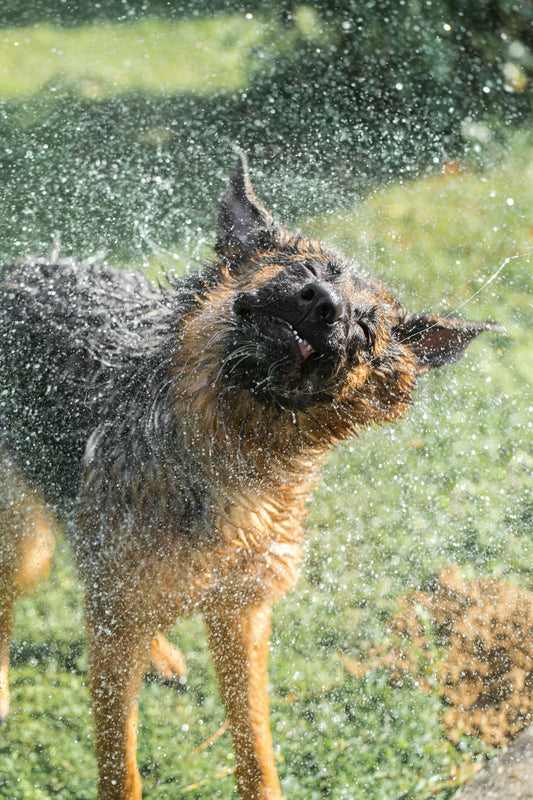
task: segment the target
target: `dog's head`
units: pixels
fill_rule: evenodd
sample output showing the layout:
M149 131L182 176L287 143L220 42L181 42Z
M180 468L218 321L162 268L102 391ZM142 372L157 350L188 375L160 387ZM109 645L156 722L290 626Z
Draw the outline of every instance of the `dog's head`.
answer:
M233 280L232 323L226 336L223 375L228 385L249 391L259 402L295 411L334 405L338 414L350 416L355 424L398 417L408 401L416 376L429 369L460 359L470 341L484 329L498 327L489 322L474 323L439 316L408 313L384 288L360 272L357 267L335 252L280 227L255 198L244 158L240 153L237 167L221 204L216 248Z

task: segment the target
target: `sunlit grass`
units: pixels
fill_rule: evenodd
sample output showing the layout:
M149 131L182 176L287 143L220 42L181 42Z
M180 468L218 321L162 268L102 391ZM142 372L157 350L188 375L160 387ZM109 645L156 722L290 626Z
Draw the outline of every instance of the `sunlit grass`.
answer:
M160 93L192 89L198 92L211 92L223 89L232 89L244 82L244 61L247 50L259 35L259 23L243 15L179 21L149 19L131 23L86 25L73 28L56 28L46 24L0 31L0 97L20 97L32 95L43 86L52 94L64 83L77 86L81 95L89 99L97 99L126 90L143 90Z
M499 155L496 166L485 170L475 170L466 164L455 174L438 173L425 179L378 189L352 212L339 214L334 212L315 223L312 228L318 236L355 256L366 267L400 290L404 302L414 304L421 300L440 311L453 309L479 290L506 259L513 259L501 272L497 281L492 283L465 308L464 313L472 313L472 309L493 307L501 314L502 301L508 297L506 288L514 287L512 307L515 307L517 293L529 294L531 281L509 283L509 279L528 272L524 267L533 250L533 145L530 138L525 144L518 143L516 152L504 159Z
M274 739L284 794L294 800L328 797L338 800L450 799L458 783L473 773L485 750L477 741L463 739L457 748L446 740L438 722L441 703L438 685L427 695L411 680L401 688L392 686L383 668L357 679L346 670L344 660L362 658L371 644L388 640L388 623L398 596L424 584L442 564L456 560L468 574L493 573L526 586L531 584L533 557L531 474L533 467L532 407L533 363L530 332L533 326L531 145L525 144L491 171L438 175L375 192L353 213L334 214L301 226L352 255L390 284L412 310L446 310L464 303L462 317L497 319L507 326L507 334L482 334L462 362L423 377L407 419L397 425L366 431L329 458L323 483L309 509L307 561L298 588L278 605L275 613L270 672ZM89 800L96 797L96 777L86 681L81 596L67 550L59 548L52 581L20 603L12 672L13 713L0 741L0 796L28 800ZM146 798L235 798L231 741L227 732L206 750L200 747L224 721L199 618L178 624L175 635L189 662L189 684L178 692L153 683L146 687L141 698L139 759ZM483 286L508 258L498 277Z

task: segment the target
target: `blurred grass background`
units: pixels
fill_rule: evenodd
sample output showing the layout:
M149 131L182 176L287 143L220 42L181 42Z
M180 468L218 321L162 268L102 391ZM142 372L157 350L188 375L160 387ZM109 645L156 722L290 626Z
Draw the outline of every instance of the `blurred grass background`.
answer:
M491 572L530 589L533 551L532 325L533 141L528 129L528 20L514 12L512 25L468 39L492 47L477 90L464 96L462 110L429 117L418 90L420 64L387 57L388 29L381 29L389 84L383 85L384 67L365 74L377 101L368 108L351 102L361 119L348 118L350 90L359 102L363 94L321 60L360 26L370 61L377 53L370 3L262 4L239 5L190 3L186 9L159 3L53 3L22 4L9 0L0 11L0 207L0 250L4 259L48 252L57 234L64 253L137 265L155 275L161 268L185 270L211 251L218 201L234 159L231 149L236 141L248 150L256 193L284 222L333 244L387 283L412 310L454 311L473 319L496 319L507 332L481 336L461 363L423 377L407 420L393 427L368 430L331 456L307 518L307 557L300 585L276 608L270 669L274 739L284 794L294 800L341 799L449 798L489 753L480 742L464 737L456 747L446 740L438 723L442 696L435 675L439 652L428 664L429 694L410 679L393 688L383 667L357 678L345 665L390 639L389 622L399 596L429 583L442 563L459 562L466 575ZM12 713L0 740L0 796L20 800L91 800L97 793L88 696L82 597L67 548L60 539L51 580L19 604L11 674ZM139 760L146 798L235 798L231 740L227 732L206 749L200 747L224 722L200 619L179 622L174 635L189 661L189 682L176 691L149 682L141 698ZM438 2L432 40L427 15L421 27L434 45L429 63L442 71L442 107L450 108L460 92L446 73L441 31L456 24L448 5ZM394 124L392 93L398 83L413 89L403 117ZM355 70L351 39L342 44L344 76ZM506 85L513 51L517 55L516 91ZM408 144L396 137L413 127ZM291 91L295 78L302 84L301 94ZM435 76L423 91L435 90Z
M0 50L0 88L4 98L27 96L39 93L43 84L49 86L49 92L62 79L75 86L82 97L93 100L131 90L146 91L157 94L192 89L196 92L230 89L243 84L245 79L243 52L259 38L260 25L244 15L225 18L172 20L162 24L158 19L144 19L128 24L97 23L64 29L43 23L4 30Z

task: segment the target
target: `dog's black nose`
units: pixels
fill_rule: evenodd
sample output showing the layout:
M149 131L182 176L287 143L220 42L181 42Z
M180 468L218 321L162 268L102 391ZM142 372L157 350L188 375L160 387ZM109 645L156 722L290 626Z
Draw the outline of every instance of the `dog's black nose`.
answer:
M304 315L304 320L316 323L325 322L331 325L347 315L347 308L346 303L340 294L336 291L334 287L324 281L313 281L306 284L299 291L298 304Z

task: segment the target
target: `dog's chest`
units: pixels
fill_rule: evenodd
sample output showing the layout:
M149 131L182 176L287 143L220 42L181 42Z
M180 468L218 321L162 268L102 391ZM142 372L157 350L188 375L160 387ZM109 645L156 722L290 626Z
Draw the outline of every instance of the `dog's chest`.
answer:
M301 555L301 520L304 514L304 497L294 492L281 498L268 496L240 495L223 502L215 520L215 524L223 544L216 550L225 556L233 552L239 561L247 563L249 570L279 582L286 589L293 585L297 578L297 570Z
M305 494L299 490L290 503L284 504L283 499L241 494L228 495L213 508L212 528L203 544L180 552L175 577L185 581L191 609L208 605L213 602L231 607L260 603L267 597L273 600L290 589L298 581L298 571L302 556L302 539L301 520L304 514ZM183 599L184 593L180 590L179 594Z

